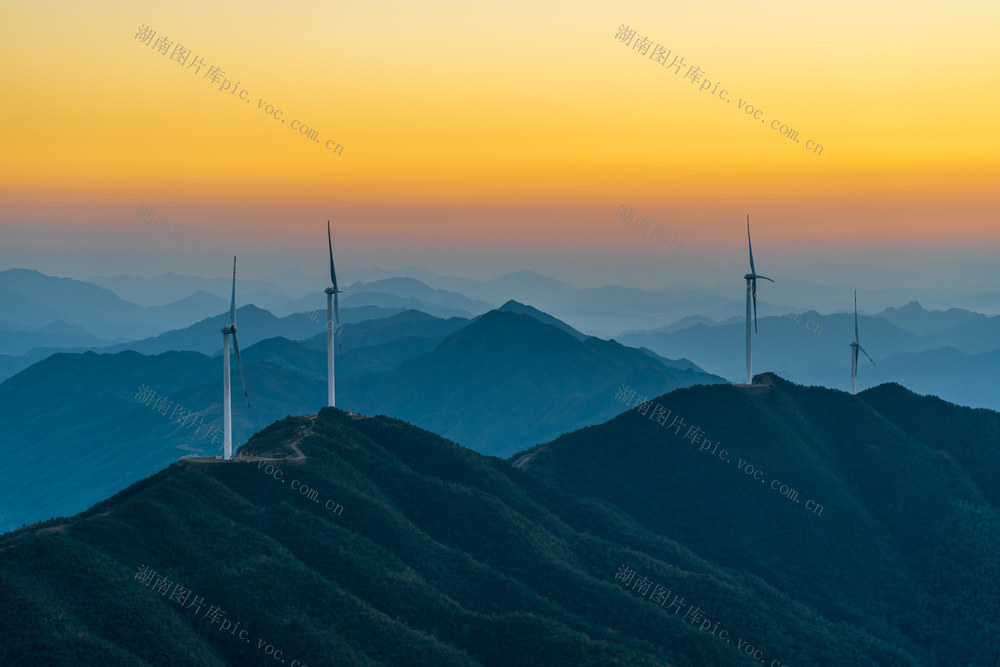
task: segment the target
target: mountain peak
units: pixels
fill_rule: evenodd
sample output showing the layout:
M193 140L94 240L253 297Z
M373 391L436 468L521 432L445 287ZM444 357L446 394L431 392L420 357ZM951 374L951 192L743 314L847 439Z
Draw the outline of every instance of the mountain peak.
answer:
M899 307L899 311L909 313L917 312L924 313L929 312L920 305L918 301L912 300L900 308Z
M506 312L527 315L545 324L556 327L569 334L581 341L588 337L564 322L548 314L533 307L511 299L506 302L499 308L495 311L502 312Z

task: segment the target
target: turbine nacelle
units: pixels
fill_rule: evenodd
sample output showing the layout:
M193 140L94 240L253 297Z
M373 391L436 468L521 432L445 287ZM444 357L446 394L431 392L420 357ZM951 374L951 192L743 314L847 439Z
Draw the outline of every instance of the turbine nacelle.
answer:
M755 281L758 279L763 280L767 280L771 282L775 282L774 280L768 277L764 276L760 274L751 274L747 273L749 274L745 274L744 279L750 281Z

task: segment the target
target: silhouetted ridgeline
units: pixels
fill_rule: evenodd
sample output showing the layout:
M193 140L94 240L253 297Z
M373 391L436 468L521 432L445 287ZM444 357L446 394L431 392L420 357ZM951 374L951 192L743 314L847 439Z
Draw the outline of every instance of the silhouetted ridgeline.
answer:
M840 614L826 618L804 604L817 599L811 591L779 590L761 578L719 565L605 503L583 499L495 458L483 456L395 419L355 417L327 408L316 417L286 418L257 435L244 447L263 459L225 463L185 460L133 485L81 515L21 529L0 539L0 665L224 665L281 665L274 656L312 666L356 664L431 665L731 665L747 659L739 648L685 617L692 604L780 665L915 665L927 662L919 647L884 622L869 630ZM631 457L628 444L609 442L604 446L619 463L591 469L592 480L613 479L627 466L636 472L635 491L647 494L651 505L667 508L682 501L678 487L647 484L653 461ZM616 578L622 563L688 601L678 612ZM764 530L764 523L786 522L781 508L726 535L705 524L752 568L758 553L740 544L742 535ZM627 415L583 433L630 422ZM832 530L825 515L809 524ZM323 500L335 500L344 511L331 511ZM689 391L736 391L724 386ZM883 608L897 619L900 607Z
M1000 633L1000 512L1000 414L955 406L934 398L920 397L897 385L882 385L853 397L845 392L795 385L770 374L756 376L753 391L730 385L694 386L641 402L609 422L570 433L512 458L516 465L572 493L613 503L649 530L670 537L721 566L744 569L830 618L854 624L917 655L923 664L987 665ZM776 481L798 491L794 499L775 490ZM804 664L767 645L755 641L791 664ZM701 443L686 435L692 425L701 430ZM684 418L685 429L668 428L678 415ZM821 514L809 507L809 499L824 505ZM645 574L646 568L636 561L622 561ZM856 664L822 660L816 664Z

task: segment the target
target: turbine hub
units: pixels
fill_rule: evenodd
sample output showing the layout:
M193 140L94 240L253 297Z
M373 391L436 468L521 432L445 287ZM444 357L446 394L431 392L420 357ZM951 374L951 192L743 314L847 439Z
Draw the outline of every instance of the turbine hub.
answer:
M340 291L333 287L328 287L323 291L327 294L333 294Z

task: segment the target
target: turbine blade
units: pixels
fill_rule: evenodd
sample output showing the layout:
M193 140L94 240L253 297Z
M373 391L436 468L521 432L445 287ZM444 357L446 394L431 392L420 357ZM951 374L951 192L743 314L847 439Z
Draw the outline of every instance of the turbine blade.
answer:
M232 287L232 291L230 313L230 320L231 324L235 324L235 291L236 269L236 256L234 256L233 276Z
M750 262L751 274L755 275L755 271L753 258L752 251L752 246L750 238L749 218L749 214L747 214L747 220L748 242L749 256Z
M771 282L775 282L774 280L765 276L755 274L754 276L755 278L767 280Z
M870 360L874 367L875 364L876 365L874 361L870 356L864 349L864 348L859 345L858 344L858 349L865 354L866 357Z
M336 290L337 286L337 282L335 274L334 263L332 251L332 237L330 227L330 223L328 219L328 243L330 262L330 272L332 285Z
M856 291L855 289L854 296L855 332L855 342L859 342L858 321L857 309L856 300Z
M241 360L236 331L233 331L233 342L236 359L244 392L248 407L251 407L249 402Z
M342 334L343 328L339 323L339 291L334 293L334 303L335 321L336 325L335 330L341 355L341 359L343 360L342 342Z
M752 287L752 296L754 316L754 324L755 334L757 331L757 317L756 294L756 279L752 277L751 281Z

